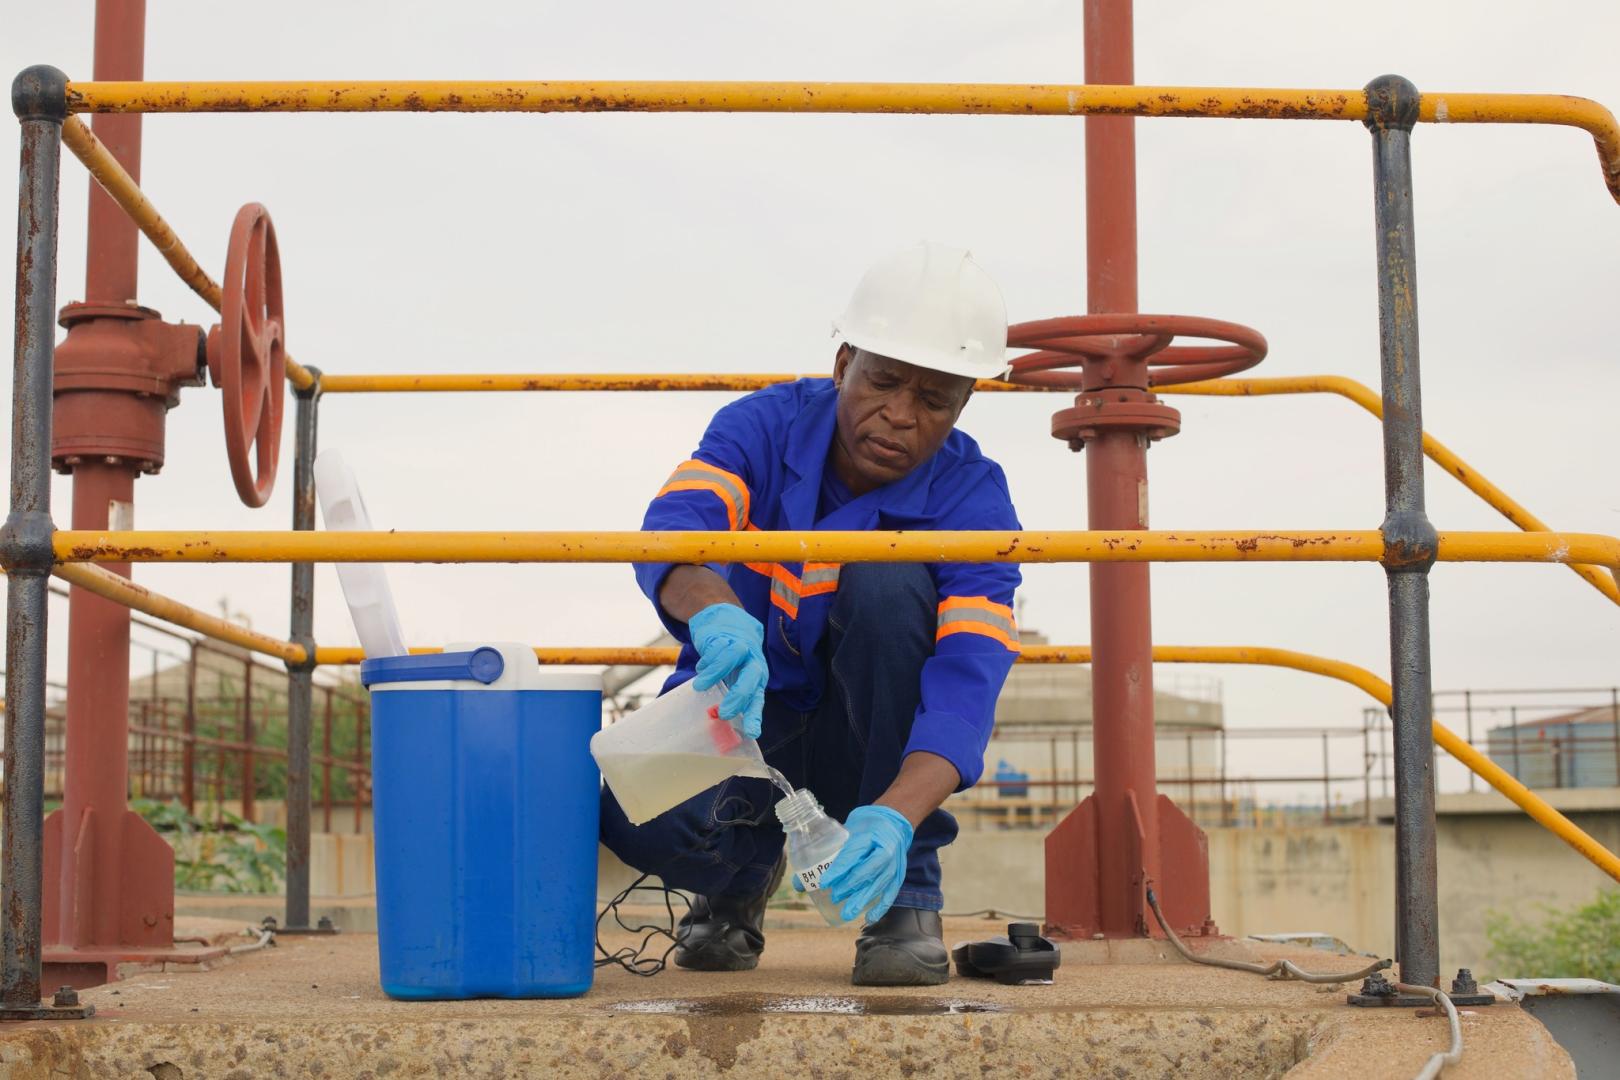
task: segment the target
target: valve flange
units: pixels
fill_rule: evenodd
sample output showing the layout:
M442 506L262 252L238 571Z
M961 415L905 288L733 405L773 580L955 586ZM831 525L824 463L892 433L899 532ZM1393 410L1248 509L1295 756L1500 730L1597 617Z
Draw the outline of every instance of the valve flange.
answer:
M1258 331L1233 323L1199 317L1112 313L1057 318L1017 324L1009 328L1008 347L1035 350L1013 360L1008 380L1017 384L1079 389L1074 406L1053 414L1052 434L1077 450L1105 431L1129 431L1155 441L1176 434L1180 428L1180 412L1158 401L1149 388L1228 376L1258 364L1266 356L1267 342ZM1178 336L1211 339L1223 344L1192 346L1171 344Z
M203 328L197 325L163 323L157 311L134 304L68 303L60 312L60 323L69 332L56 348L53 367L54 402L51 452L54 467L65 473L86 462L125 464L143 473L156 473L164 466L166 412L178 403L180 388L204 385Z

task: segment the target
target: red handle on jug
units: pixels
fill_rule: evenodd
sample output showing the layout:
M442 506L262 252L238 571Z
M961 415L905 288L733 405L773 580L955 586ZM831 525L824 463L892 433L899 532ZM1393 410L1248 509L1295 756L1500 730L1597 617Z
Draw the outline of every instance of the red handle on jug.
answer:
M707 711L710 735L717 751L723 754L728 754L740 745L742 737L730 723L719 716L718 706L711 706Z

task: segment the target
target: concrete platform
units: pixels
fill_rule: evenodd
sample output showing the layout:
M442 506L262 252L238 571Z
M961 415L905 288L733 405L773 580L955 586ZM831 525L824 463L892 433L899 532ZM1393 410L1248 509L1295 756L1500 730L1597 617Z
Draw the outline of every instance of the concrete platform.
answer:
M590 995L567 1001L394 1002L377 988L376 937L291 938L207 973L139 977L86 992L99 1014L89 1022L0 1027L0 1078L91 1077L183 1078L504 1076L627 1077L989 1077L1401 1077L1412 1076L1447 1039L1444 1019L1403 1010L1355 1010L1343 1005L1343 991L1188 965L1096 963L1065 966L1051 987L1009 987L958 978L939 988L865 989L848 985L854 932L805 927L773 930L761 968L735 976L671 970L649 979L605 968ZM1574 1078L1573 1065L1538 1022L1511 1004L1464 1013L1465 1058L1447 1077ZM1311 970L1350 970L1358 960L1311 950L1265 947L1264 956L1287 955ZM951 942L989 936L1002 930L989 920L953 920L946 930Z

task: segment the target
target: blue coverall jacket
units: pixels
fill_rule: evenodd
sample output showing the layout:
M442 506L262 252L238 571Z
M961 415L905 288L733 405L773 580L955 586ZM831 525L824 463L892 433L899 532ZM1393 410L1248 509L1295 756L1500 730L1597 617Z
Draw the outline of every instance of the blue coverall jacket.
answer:
M644 530L1015 530L1020 528L1002 470L964 433L953 430L939 451L903 478L852 499L818 520L818 503L836 423L837 394L831 379L805 379L756 392L724 407L714 417L693 457L676 468L646 511ZM928 751L952 762L965 789L979 780L999 692L1019 650L1012 603L1021 576L1015 564L929 563L938 599L936 650L922 667L920 700L905 752ZM825 690L825 669L816 659L841 570L837 564L812 563L711 565L728 582L748 612L764 624L770 691L795 710L813 711ZM692 677L697 658L685 624L669 618L658 605L658 593L674 563L638 563L636 578L683 649L666 689Z

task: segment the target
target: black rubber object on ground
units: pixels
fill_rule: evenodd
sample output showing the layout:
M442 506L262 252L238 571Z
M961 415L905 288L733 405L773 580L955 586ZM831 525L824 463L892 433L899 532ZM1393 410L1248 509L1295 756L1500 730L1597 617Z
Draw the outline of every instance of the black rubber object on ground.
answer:
M951 951L957 972L961 976L976 978L992 978L1005 985L1051 984L1062 955L1053 943L1041 936L1037 924L1015 922L1008 924L1008 936L959 944Z

